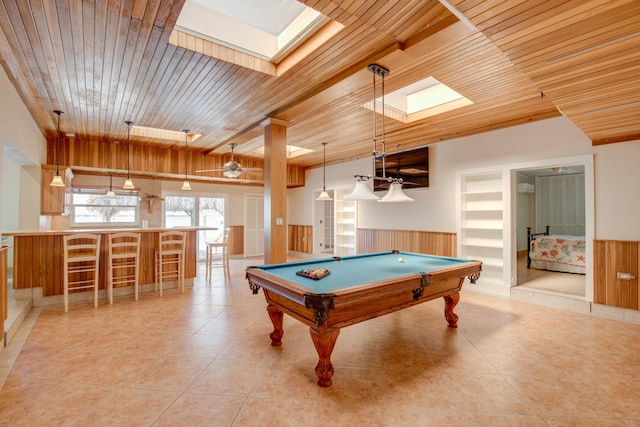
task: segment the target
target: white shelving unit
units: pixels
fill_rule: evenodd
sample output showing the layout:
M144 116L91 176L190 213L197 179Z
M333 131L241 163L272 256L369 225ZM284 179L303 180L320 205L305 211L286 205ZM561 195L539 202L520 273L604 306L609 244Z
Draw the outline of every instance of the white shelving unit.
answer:
M335 256L343 256L354 255L356 252L356 238L357 216L357 202L350 200L344 200L344 196L350 192L350 190L344 189L336 189L335 194L335 248L334 252Z
M505 179L502 171L463 174L459 176L460 189L459 248L459 258L483 261L483 270L479 282L482 286L497 289L510 287L505 282L506 249L505 217L507 204L504 199L505 189Z

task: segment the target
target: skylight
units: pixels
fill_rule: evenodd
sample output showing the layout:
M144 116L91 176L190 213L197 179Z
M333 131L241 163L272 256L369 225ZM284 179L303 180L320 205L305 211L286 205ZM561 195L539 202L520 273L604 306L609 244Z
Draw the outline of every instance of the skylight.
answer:
M197 36L214 41L235 49L272 61L293 44L297 42L314 29L314 24L320 21L323 15L295 0L187 0L177 21L176 28Z
M391 93L385 93L385 115L405 122L409 122L438 114L468 105L474 103L462 95L432 77L428 77ZM372 109L372 103L370 102L364 105L367 109ZM377 101L379 105L383 99L378 97Z
M314 150L307 149L291 145L287 145L286 147L287 159L291 159L306 154L313 152ZM263 146L251 151L257 154L264 155L264 146Z
M185 140L185 133L182 131L178 131L155 128L133 125L130 134L133 136L145 137L157 139L162 139L171 141L184 142ZM188 141L192 142L198 139L202 134L188 133Z

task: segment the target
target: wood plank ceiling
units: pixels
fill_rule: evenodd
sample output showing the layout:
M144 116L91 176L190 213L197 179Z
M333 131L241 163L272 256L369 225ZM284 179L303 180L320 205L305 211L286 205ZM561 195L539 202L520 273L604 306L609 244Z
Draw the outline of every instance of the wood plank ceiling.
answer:
M65 133L75 132L76 143L110 143L127 139L126 119L143 126L179 131L186 128L203 135L189 146L206 153L222 153L231 141L241 146L261 133L260 122L271 116L288 121L287 143L316 151L289 161L304 168L322 165L322 142L327 142L327 164L371 156L373 130L371 113L362 106L372 98L372 75L365 67L374 61L391 70L384 87L388 93L431 75L472 101L472 105L409 123L386 119L387 150L408 148L565 114L596 143L640 139L639 121L640 113L640 1L457 0L451 2L477 29L465 24L436 0L307 0L302 2L344 26L336 35L280 75L269 74L168 42L185 0L36 1L32 0L3 0L0 9L0 62L43 133L50 138L56 133L55 109L65 111L61 127ZM132 144L157 144L182 149L182 143L132 136Z

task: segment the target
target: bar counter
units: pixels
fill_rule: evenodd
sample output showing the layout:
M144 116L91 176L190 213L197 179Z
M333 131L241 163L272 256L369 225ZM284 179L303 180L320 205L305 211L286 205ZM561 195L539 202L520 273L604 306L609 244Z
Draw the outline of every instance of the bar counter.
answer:
M127 232L141 233L140 252L139 285L154 284L154 261L155 251L158 246L160 232L168 231L186 231L185 268L185 279L191 279L196 277L198 252L197 243L197 231L216 229L208 227L181 227L179 228L108 228L2 232L2 236L12 236L14 253L13 266L13 289L25 289L35 287L43 287L43 296L63 295L63 236L71 234L88 233L102 234L100 254L100 272L99 289L106 289L107 279L107 235L112 233Z

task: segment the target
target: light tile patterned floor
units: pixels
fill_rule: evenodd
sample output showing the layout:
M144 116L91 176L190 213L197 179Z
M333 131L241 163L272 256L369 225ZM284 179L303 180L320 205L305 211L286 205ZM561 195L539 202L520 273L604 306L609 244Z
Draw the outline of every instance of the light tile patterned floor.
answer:
M286 316L283 347L273 348L268 337L271 328L263 295L252 295L244 278L244 266L261 262L254 260L232 260L232 280L226 280L216 271L210 285L200 278L184 293L144 294L137 303L130 297L117 298L111 307L103 301L96 310L89 303L72 305L68 314L60 307L34 310L10 346L0 353L0 370L8 372L0 396L0 425L21 426L425 426L640 426L640 325L595 317L465 291L456 310L460 317L458 330L446 328L441 299L343 329L332 358L336 370L331 388L318 388L313 368L318 360L306 327Z
M585 275L579 274L540 270L533 267L526 269L526 257L518 258L517 267L517 277L518 285L526 288L554 292L567 295L579 296L584 297L586 293L586 280Z

